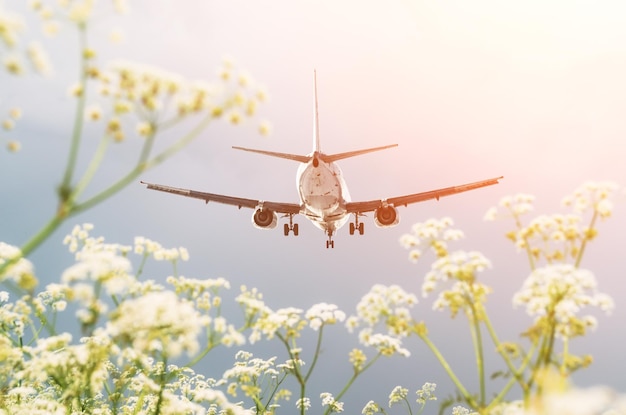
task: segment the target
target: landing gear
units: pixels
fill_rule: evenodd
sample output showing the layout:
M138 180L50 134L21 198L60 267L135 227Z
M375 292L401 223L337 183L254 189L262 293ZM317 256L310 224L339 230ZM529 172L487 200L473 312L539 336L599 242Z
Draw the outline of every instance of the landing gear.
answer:
M289 224L284 224L284 236L288 236L290 231L293 231L294 235L294 236L298 236L299 232L299 228L297 223L293 224L293 214L289 214Z
M358 230L359 234L362 235L364 234L364 223L360 222L359 221L359 213L355 214L355 222L351 222L349 225L349 231L350 235L354 235L355 231Z
M326 242L326 248L334 248L334 240L332 239L333 231L329 229L330 230L327 230L328 239Z

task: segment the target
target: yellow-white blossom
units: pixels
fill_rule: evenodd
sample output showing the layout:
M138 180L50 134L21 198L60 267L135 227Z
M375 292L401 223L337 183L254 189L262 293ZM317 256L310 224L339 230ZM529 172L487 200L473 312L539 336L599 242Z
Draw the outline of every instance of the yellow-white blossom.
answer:
M114 338L128 343L137 350L147 354L155 353L170 357L176 357L185 352L189 355L197 354L199 347L198 336L207 324L209 319L200 315L190 302L181 300L173 291L164 291L148 293L140 297L123 301L112 315L111 320L107 325L107 332Z
M447 243L451 241L456 241L464 237L463 232L458 229L452 228L453 220L447 216L441 219L429 219L428 221L417 223L412 226L411 233L402 235L400 239L401 245L410 251L409 259L414 262L422 256L422 248L430 248L438 257L442 257L448 254L448 248Z
M343 412L343 402L336 401L333 395L327 392L320 393L320 398L322 401L322 406L327 406L329 413L339 413Z
M313 306L306 312L305 317L309 322L310 327L314 330L318 330L323 325L330 324L334 324L345 320L345 313L338 309L337 305L324 303L320 303Z
M0 281L7 279L12 279L20 288L28 290L32 289L36 286L37 282L34 271L34 266L30 261L23 257L20 249L14 246L1 242L0 243L0 266L10 261L12 264L5 269L0 275Z
M389 401L388 406L390 407L396 404L406 400L408 393L408 389L404 388L401 386L396 386L389 395Z
M423 384L422 388L416 391L417 399L417 403L424 405L428 400L438 400L434 393L436 388L436 383L427 382Z
M559 337L568 338L584 335L588 328L594 328L598 323L592 315L580 316L583 309L588 306L595 306L607 313L611 312L614 307L613 300L608 295L601 293L597 290L597 283L593 274L588 270L577 268L569 264L557 264L535 269L526 280L521 290L516 293L513 298L513 304L525 306L528 314L535 318L535 325L542 326L548 319L556 321L556 332Z

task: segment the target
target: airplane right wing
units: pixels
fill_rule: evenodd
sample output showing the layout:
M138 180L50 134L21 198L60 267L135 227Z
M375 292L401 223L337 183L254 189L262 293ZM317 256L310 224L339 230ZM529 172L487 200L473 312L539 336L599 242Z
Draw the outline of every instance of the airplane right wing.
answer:
M229 196L217 194L201 192L188 189L179 188L145 182L141 181L141 183L147 185L148 189L156 190L183 196L204 200L206 203L213 202L236 206L241 209L242 207L254 209L261 207L282 214L297 214L301 212L301 206L298 204L290 203L272 202L250 199Z
M346 204L346 208L349 213L361 213L373 211L377 209L389 206L397 207L420 202L432 199L438 199L442 197L476 189L491 185L498 184L498 181L504 177L502 176L494 178L466 184L433 190L414 194L385 199L381 199L362 202L351 202Z

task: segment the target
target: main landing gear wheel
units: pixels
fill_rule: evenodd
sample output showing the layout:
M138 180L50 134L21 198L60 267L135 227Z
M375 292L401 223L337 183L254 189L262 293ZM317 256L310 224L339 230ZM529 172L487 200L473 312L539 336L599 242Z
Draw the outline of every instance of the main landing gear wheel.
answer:
M356 218L355 222L351 222L349 225L349 231L350 235L354 235L355 231L358 230L359 234L362 235L364 234L364 223L358 221L358 216L356 216Z
M290 231L293 231L294 235L294 236L298 236L299 232L299 228L297 223L293 224L293 214L289 214L289 224L284 224L284 236L288 236Z

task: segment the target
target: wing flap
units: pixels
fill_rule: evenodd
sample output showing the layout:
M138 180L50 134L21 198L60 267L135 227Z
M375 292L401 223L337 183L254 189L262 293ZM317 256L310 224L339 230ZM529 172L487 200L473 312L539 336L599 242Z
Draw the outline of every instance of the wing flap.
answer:
M374 200L362 202L352 202L346 204L346 208L349 213L360 213L373 211L385 205L390 205L395 207L400 206L406 206L409 204L416 203L447 196L472 190L492 185L499 184L498 180L502 179L503 175L499 177L480 181L466 184L433 190L414 194L384 199Z
M164 192L203 200L207 203L212 202L236 206L240 208L244 207L254 209L260 206L274 211L278 213L289 214L295 214L300 213L301 209L300 205L291 203L287 203L263 201L229 196L203 192L187 189L168 186L157 184L149 183L141 181L141 183L146 185L148 189L156 190Z

